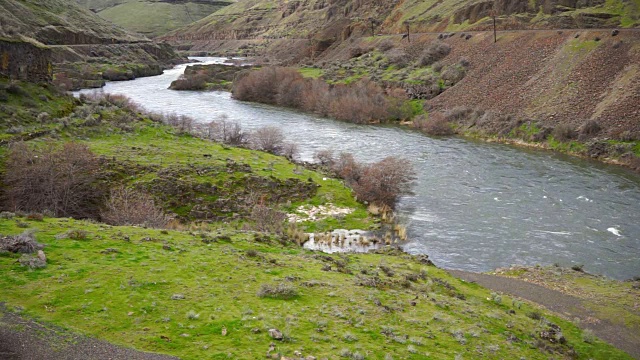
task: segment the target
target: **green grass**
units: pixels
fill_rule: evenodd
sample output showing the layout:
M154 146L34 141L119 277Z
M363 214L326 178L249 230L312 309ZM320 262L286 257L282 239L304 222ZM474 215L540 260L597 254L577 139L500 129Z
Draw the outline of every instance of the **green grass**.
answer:
M150 36L158 36L201 19L223 8L219 3L214 4L196 3L189 2L183 3L176 3L149 1L125 1L110 7L108 7L98 12L101 17L127 29Z
M315 79L321 77L323 74L323 70L319 68L301 67L303 68L298 69L298 70L303 76L307 78L311 78Z
M557 140L552 137L554 136L550 136L547 140L550 149L561 152L565 153L574 154L582 154L586 152L586 145L577 141L562 142Z
M37 239L44 244L49 264L44 270L29 270L17 264L15 255L0 255L0 301L28 316L78 332L137 349L176 355L183 359L223 358L252 359L263 357L272 341L267 330L277 328L285 334L285 341L276 343L278 351L286 357L301 349L305 355L335 358L344 348L363 354L368 359L382 359L387 354L406 359L450 359L454 357L499 359L508 358L547 359L548 355L534 346L541 323L525 315L536 309L526 304L519 309L514 307L510 298L503 296L500 304L490 300L490 292L476 285L453 278L441 270L422 265L409 255L377 254L327 257L346 262L341 273L334 262L295 247L284 247L276 241L257 242L253 233L234 231L222 226L210 233L163 231L129 227L114 227L88 222L65 219L28 220L21 218L0 221L0 234L18 234L17 222L27 222L30 228L37 230ZM630 358L600 340L591 345L582 342L582 333L573 325L551 315L544 315L560 326L570 345L575 347L581 359ZM257 293L262 284L277 284L282 281L297 288L298 295L288 300L258 297ZM55 239L70 229L82 229L90 233L86 240ZM358 278L371 277L376 272L383 283L377 287L357 286ZM209 244L203 243L202 236L215 239L222 235L230 236L230 240L215 240ZM396 273L389 277L378 269L382 264ZM412 282L403 277L411 274L424 276ZM522 342L508 342L507 334L515 335ZM184 294L185 300L171 300L173 294ZM257 251L258 256L246 256L248 249ZM332 271L320 270L326 264L332 265Z

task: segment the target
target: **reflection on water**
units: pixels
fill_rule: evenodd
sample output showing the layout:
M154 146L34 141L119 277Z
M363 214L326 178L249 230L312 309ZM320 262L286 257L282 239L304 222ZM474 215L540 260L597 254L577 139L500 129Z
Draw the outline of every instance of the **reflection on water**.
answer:
M203 122L212 120L224 114L248 130L271 124L280 126L288 138L299 143L302 159L310 160L316 151L324 149L351 152L360 160L373 161L389 156L400 156L410 159L416 167L418 175L414 195L402 198L398 208L400 215L408 224L409 242L404 249L411 253L426 253L439 267L483 271L512 264L584 264L587 271L624 279L640 275L640 177L620 168L550 153L453 138L435 139L399 127L367 126L344 123L270 106L234 101L226 92L179 92L166 89L183 71L184 65L158 76L108 84L103 91L125 94L147 109L156 112L185 114Z

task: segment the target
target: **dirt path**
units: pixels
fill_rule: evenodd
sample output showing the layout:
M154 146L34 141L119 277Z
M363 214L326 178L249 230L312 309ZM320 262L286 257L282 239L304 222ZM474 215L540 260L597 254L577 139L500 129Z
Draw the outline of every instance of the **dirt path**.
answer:
M89 338L50 326L44 325L9 312L4 306L0 303L0 360L114 360L118 359L139 360L178 360L171 356L141 352L114 345L105 341Z
M628 328L602 319L598 319L593 312L585 308L581 300L572 296L534 284L517 279L455 270L447 270L452 275L469 282L474 282L489 289L512 295L541 305L551 311L559 314L571 320L576 318L580 319L579 326L584 329L590 329L599 338L625 351L636 359L640 359L640 334L636 334Z

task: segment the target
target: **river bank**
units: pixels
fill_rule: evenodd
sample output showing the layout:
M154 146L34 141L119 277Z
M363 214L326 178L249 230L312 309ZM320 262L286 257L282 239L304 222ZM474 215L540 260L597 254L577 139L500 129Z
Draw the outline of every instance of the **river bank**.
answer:
M531 265L559 263L567 267L584 263L588 272L605 274L621 280L636 276L640 271L634 249L640 246L637 242L640 229L632 214L637 213L640 200L640 178L621 168L551 153L458 138L430 138L410 129L392 126L372 126L351 124L266 105L234 101L227 92L172 91L166 88L185 71L183 65L156 77L107 84L104 92L124 94L149 111L187 115L202 123L223 117L229 121L240 123L246 132L265 126L279 126L288 139L299 139L299 160L312 161L316 151L328 149L353 153L357 160L372 163L392 154L410 159L418 172L414 195L401 198L396 211L407 225L408 238L413 239L403 248L413 254L428 254L437 266L483 272L515 263ZM608 227L620 230L620 237L610 233Z

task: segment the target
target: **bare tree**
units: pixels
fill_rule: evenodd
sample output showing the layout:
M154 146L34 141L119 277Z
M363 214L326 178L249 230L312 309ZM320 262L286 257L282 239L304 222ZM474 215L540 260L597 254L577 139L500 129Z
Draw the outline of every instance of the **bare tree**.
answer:
M273 233L282 233L284 221L286 216L283 212L270 208L267 206L262 204L258 204L253 207L251 214L251 219L254 223L253 228L258 231Z
M409 194L411 190L412 183L415 178L415 173L412 165L408 160L395 157L388 157L378 162L367 166L362 171L362 175L352 186L359 200L367 201L379 205L385 205L393 208L398 198L402 195Z
M264 151L276 154L280 152L284 144L285 137L284 134L280 128L273 126L266 126L255 130L251 137L252 144L255 149Z
M9 207L15 210L39 212L50 212L58 216L64 216L81 218L96 217L99 192L93 185L98 169L98 162L95 156L86 145L75 143L66 143L60 148L50 142L37 149L32 148L24 143L17 143L11 147L6 166L6 173L4 181L7 186L7 198Z
M296 158L299 154L299 148L297 144L292 142L286 142L282 147L280 154L285 157L289 160L291 161L296 159Z
M164 228L169 220L160 207L156 205L154 200L149 194L122 186L111 190L110 196L106 203L105 209L101 214L103 221L112 225L141 225L156 228Z
M219 122L219 133L220 131L219 140L223 143L236 146L245 145L248 141L248 134L242 129L241 125L237 122L232 122L224 119Z

